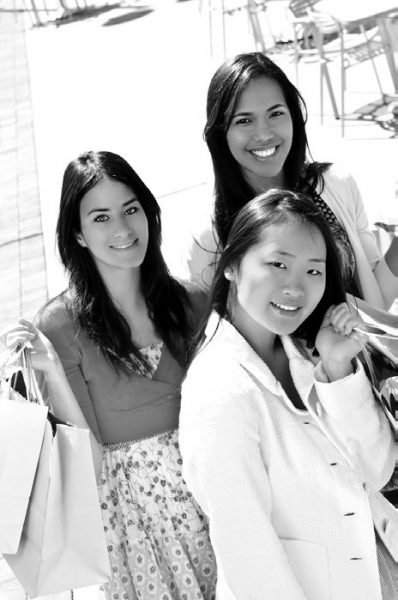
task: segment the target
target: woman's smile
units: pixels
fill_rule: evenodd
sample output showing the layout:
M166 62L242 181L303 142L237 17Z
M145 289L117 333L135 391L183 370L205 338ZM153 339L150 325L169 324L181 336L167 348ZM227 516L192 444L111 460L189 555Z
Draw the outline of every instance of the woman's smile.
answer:
M138 243L138 239L137 237L134 241L116 244L110 244L110 248L120 251L129 250L135 248Z
M278 145L275 145L270 147L262 149L250 149L249 151L250 153L254 158L263 162L272 157L275 155L279 147Z
M289 317L294 316L296 316L301 309L302 308L301 306L293 305L289 305L277 303L271 301L270 303L273 308L279 312L279 313Z

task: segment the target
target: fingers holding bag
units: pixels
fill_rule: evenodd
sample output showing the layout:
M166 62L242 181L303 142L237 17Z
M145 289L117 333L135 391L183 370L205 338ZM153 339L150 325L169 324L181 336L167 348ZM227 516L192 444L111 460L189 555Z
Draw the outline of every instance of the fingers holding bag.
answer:
M20 319L16 325L3 332L0 336L3 345L9 352L19 354L24 347L30 349L32 367L44 373L50 373L55 368L59 368L60 363L59 358L51 343L32 323L25 319Z

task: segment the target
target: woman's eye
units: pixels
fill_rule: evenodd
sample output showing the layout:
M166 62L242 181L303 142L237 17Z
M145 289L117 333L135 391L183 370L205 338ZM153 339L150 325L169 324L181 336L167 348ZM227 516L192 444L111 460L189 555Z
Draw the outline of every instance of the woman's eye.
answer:
M277 261L273 261L272 263L271 261L271 265L277 268L282 269L286 269L286 265L283 263Z
M314 269L312 269L308 271L308 274L313 275L322 275L322 272L318 270Z
M104 222L108 220L109 220L109 216L104 214L102 214L95 217L94 222Z
M251 122L249 118L240 118L234 123L237 125L245 125L250 123Z
M285 112L280 110L276 110L271 113L270 114L271 119L273 117L277 117L285 115Z
M139 210L138 207L139 206L132 206L127 209L126 208L125 214L129 215L133 215L134 214Z

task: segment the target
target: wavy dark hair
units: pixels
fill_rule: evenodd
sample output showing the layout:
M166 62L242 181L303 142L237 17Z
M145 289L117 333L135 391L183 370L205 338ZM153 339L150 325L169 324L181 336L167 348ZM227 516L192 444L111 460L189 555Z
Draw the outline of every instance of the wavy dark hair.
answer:
M326 282L323 296L314 310L294 333L293 337L303 340L311 349L314 345L316 337L327 309L333 304L344 302L346 298L342 278L340 260L333 236L328 224L322 213L306 195L282 189L271 189L248 202L239 212L232 224L226 245L219 259L210 292L209 308L203 319L201 326L190 347L189 356L191 361L204 340L206 325L211 312L216 311L221 318L229 319L228 304L232 284L225 276L225 272L239 267L243 258L249 249L261 241L269 228L293 220L318 229L323 237L326 247Z
M78 243L75 235L81 231L80 214L80 203L85 194L105 177L123 183L134 192L144 211L148 222L148 247L141 267L141 289L151 318L158 334L165 342L176 359L183 365L186 361L186 344L191 336L190 301L185 288L170 275L161 252L161 231L160 208L153 195L130 165L119 155L105 151L89 151L80 155L69 163L64 173L61 195L59 215L56 229L59 254L69 277L70 307L75 322L98 346L116 369L130 372L136 369L138 364L147 364L132 341L132 334L128 322L116 307L109 294L94 261L89 252Z
M331 163L309 163L306 159L308 144L305 126L307 118L307 111L304 99L279 66L261 52L252 52L240 54L222 64L212 77L207 93L207 120L204 131L204 137L211 155L215 179L215 201L213 222L221 247L225 246L229 230L234 217L241 207L254 197L256 193L245 178L239 165L230 151L226 137L232 118L241 95L250 82L261 77L266 77L275 81L280 86L293 122L293 134L292 145L284 166L285 180L285 187L293 191L301 191L310 195L314 194L319 182L323 186L322 173L329 167Z

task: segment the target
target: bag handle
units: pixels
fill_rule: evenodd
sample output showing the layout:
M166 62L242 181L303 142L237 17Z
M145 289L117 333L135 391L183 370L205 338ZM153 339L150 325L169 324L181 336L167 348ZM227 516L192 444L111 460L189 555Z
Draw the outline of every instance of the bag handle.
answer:
M21 368L25 384L26 390L26 396L28 401L37 403L41 405L45 405L44 401L37 382L32 365L31 352L29 348L25 347L22 352L21 357Z

